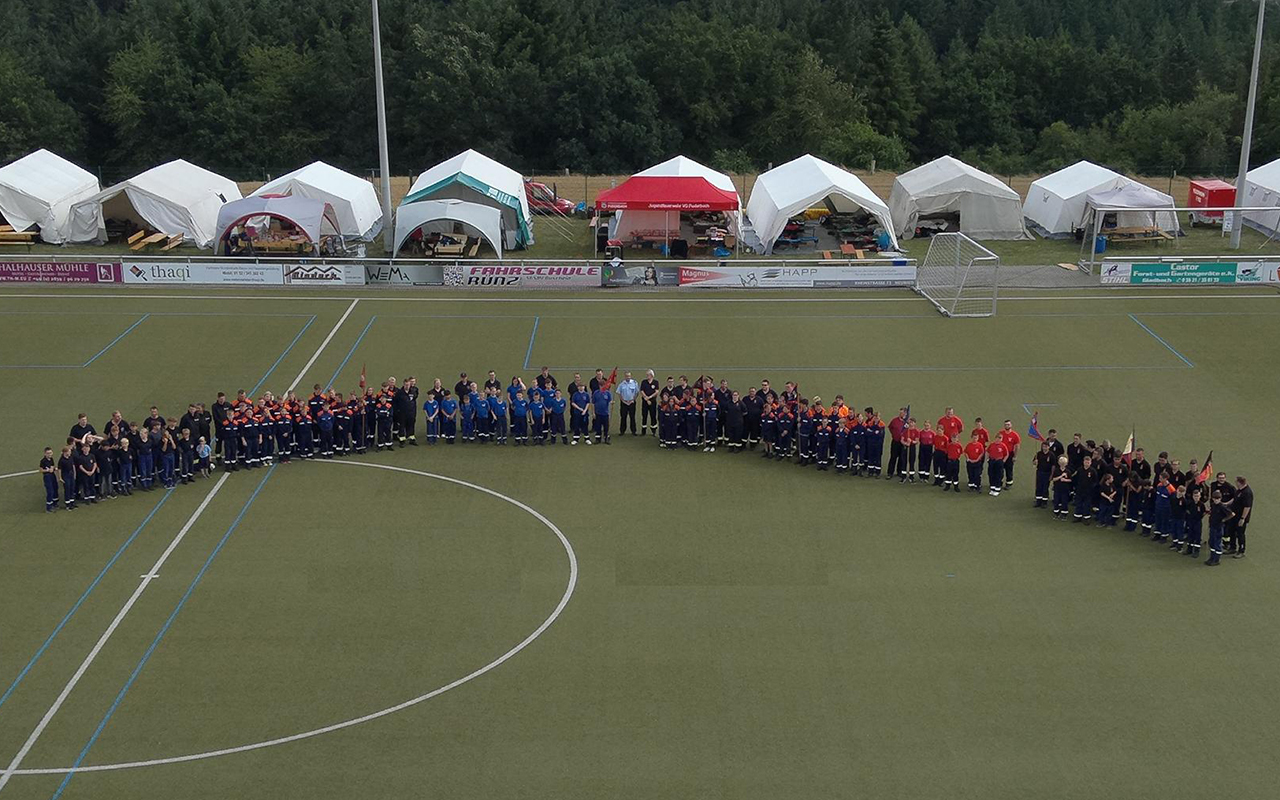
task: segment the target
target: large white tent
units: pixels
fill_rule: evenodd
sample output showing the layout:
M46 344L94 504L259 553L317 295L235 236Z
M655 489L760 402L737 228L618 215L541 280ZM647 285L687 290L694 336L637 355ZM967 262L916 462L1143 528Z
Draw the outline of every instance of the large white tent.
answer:
M895 232L903 238L912 238L920 219L940 215L958 215L960 231L973 238L983 240L1013 240L1030 238L1023 222L1022 201L1017 193L998 179L951 156L942 157L900 175L895 179L889 202Z
M505 248L518 249L534 243L532 221L522 176L514 170L474 150L469 150L432 167L420 174L401 203L401 208L423 200L457 199L494 207L502 212L505 224Z
M647 178L701 178L715 188L738 197L738 191L731 177L683 155L679 155L635 173L632 177ZM666 229L671 238L678 237L680 232L680 214L654 209L632 209L615 213L610 229L612 238L624 238L636 230L659 231ZM736 234L740 228L739 211L726 212L730 230Z
M763 253L771 253L775 242L782 233L791 217L823 199L837 212L848 213L864 210L875 218L889 235L896 250L897 242L889 207L863 182L850 172L811 155L804 155L760 175L755 182L747 207L747 216L760 239L759 247Z
M45 149L40 149L0 168L0 216L16 231L25 231L36 225L44 242L59 244L67 241L69 213L73 204L98 192L100 187L96 177L78 166Z
M380 232L383 222L382 209L373 186L369 181L320 161L308 165L268 182L253 192L253 197L276 194L309 198L328 202L333 208L338 220L340 233L344 236L370 241Z
M398 254L405 243L417 229L453 235L459 234L480 236L492 246L498 258L502 258L504 233L504 219L502 211L491 206L454 199L424 200L399 207L395 219L395 246L394 253Z
M228 201L242 199L237 183L180 159L150 169L130 179L107 188L73 205L71 209L70 241L106 243L107 235L105 219L129 220L140 226L171 236L181 234L185 240L207 249L215 237L219 208Z
M1270 236L1275 235L1280 229L1280 158L1247 172L1241 205L1248 207L1276 207L1276 211L1243 212L1245 224Z
M1119 227L1158 227L1173 234L1181 230L1171 196L1138 182L1130 182L1120 187L1101 191L1090 192L1086 197L1087 212L1086 219L1090 219L1094 213L1115 213L1115 224ZM1100 211L1107 208L1132 210L1110 212Z
M1133 186L1149 189L1155 195L1137 189L1145 199L1142 208L1151 208L1157 194L1161 200L1156 206L1175 207L1172 198L1111 170L1086 161L1082 161L1043 177L1032 183L1023 207L1026 220L1036 232L1048 237L1068 237L1084 226L1090 211L1089 196ZM1152 214L1148 212L1135 212L1131 214L1120 214L1116 223L1122 227L1152 225ZM1173 211L1158 214L1156 224L1164 230L1173 232L1179 230L1176 215Z

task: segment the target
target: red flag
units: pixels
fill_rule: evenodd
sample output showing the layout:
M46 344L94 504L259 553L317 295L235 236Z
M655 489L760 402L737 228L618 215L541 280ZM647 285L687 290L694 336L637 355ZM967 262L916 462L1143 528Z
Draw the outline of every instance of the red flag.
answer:
M366 368L364 364L362 364L362 370L361 372L359 386L361 390L366 389Z
M609 376L606 380L604 384L604 389L611 389L615 382L617 377L618 369L616 365Z
M1203 468L1196 478L1195 481L1197 485L1203 484L1209 481L1213 476L1212 449L1206 460Z
M1132 432L1122 452L1123 461L1127 465L1131 463L1132 457L1135 450L1135 446L1136 428Z

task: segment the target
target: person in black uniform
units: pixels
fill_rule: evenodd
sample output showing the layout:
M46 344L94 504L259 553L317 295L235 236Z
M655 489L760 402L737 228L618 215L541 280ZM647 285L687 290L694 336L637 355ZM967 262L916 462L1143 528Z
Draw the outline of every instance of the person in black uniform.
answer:
M53 448L46 447L38 467L42 477L46 496L46 513L54 513L57 509L59 498L59 492L57 468L53 456Z
M503 388L501 381L496 378L496 371L490 370L486 379L483 385L484 394L487 398L491 389L500 392L504 389Z
M406 441L413 446L417 446L416 437L416 412L420 392L416 383L416 377L410 376L395 397L399 405L401 420L400 426L401 436L400 442L402 448ZM490 385L487 380L486 386Z
M1094 491L1098 481L1098 469L1092 465L1092 455L1085 454L1079 468L1074 471L1073 479L1075 494L1075 508L1073 522L1081 522L1087 524L1093 516L1092 506ZM1070 455L1068 457L1070 467Z
M193 438L197 440L203 437L207 443L212 441L213 425L213 417L210 411L206 408L204 403L197 403L195 417L196 427L192 432Z
M1217 472L1215 479L1208 488L1206 497L1212 498L1213 493L1217 492L1221 494L1223 501L1229 505L1233 502L1236 490L1233 484L1228 481L1224 472ZM1234 544L1229 537L1230 530L1224 530L1224 548L1230 552Z
M224 392L218 392L216 401L212 407L212 422L215 434L215 442L214 446L215 456L218 461L222 462L225 444L223 433L226 428L226 422L232 408Z
M649 435L649 430L652 425L654 436L658 435L658 414L659 386L655 378L653 370L647 370L645 379L640 384L641 420L641 431L643 435Z
M722 429L726 434L729 449L733 452L741 452L744 444L745 422L748 412L748 404L743 401L738 392L734 391L729 394L729 402L720 406L720 412L722 423Z
M1052 452L1048 441L1041 441L1039 451L1033 456L1033 463L1035 470L1035 498L1034 507L1038 508L1048 506L1050 498L1050 490L1051 474L1057 458Z
M762 422L766 401L765 396L754 387L750 387L747 396L741 400L744 409L745 439L749 449L754 450L762 435Z
M1050 429L1047 433L1045 441L1049 446L1050 451L1053 455L1056 463L1056 459L1065 455L1065 448L1062 443L1057 437L1057 433L1056 429Z
M69 510L75 509L76 499L77 474L72 445L67 445L62 448L57 466L62 482L64 501L65 507Z
M1234 550L1234 558L1239 559L1245 557L1246 540L1246 527L1251 518L1254 499L1253 492L1246 479L1242 476L1237 476L1236 481L1235 491L1231 506L1234 515L1228 525Z
M549 371L549 367L544 365L535 379L535 386L544 393L544 402L554 396L554 392L558 387L558 383L556 379ZM501 389L501 386L496 387Z
M470 394L470 387L471 383L466 372L462 372L458 381L454 386L453 395L460 403L462 398Z
M90 444L81 444L79 453L73 458L76 469L77 487L78 495L80 500L89 504L96 504L97 500L96 480L97 470L97 463L91 452Z

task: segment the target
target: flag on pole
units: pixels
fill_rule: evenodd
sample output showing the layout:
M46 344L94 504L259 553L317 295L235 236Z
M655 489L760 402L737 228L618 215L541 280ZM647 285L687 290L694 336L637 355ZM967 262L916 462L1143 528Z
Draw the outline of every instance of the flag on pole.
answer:
M366 365L362 363L362 370L360 376L359 388L363 391L366 387Z
M1043 441L1043 438L1038 428L1038 412L1032 414L1032 416L1029 427L1028 436L1032 439L1039 441Z
M603 388L607 389L611 389L617 379L618 367L615 366L605 382Z
M1136 427L1132 431L1122 452L1123 461L1127 465L1131 463L1132 457L1135 450Z
M1195 479L1195 483L1198 485L1206 483L1213 477L1212 449L1207 457L1203 468Z

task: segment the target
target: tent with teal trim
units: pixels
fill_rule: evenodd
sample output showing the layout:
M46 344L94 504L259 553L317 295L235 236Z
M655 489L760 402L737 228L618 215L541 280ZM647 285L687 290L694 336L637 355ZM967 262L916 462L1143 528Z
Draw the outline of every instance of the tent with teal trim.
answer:
M401 207L423 200L456 199L493 207L502 212L506 240L504 244L507 250L524 248L534 243L532 221L522 176L517 172L474 150L468 150L421 173L401 203Z

